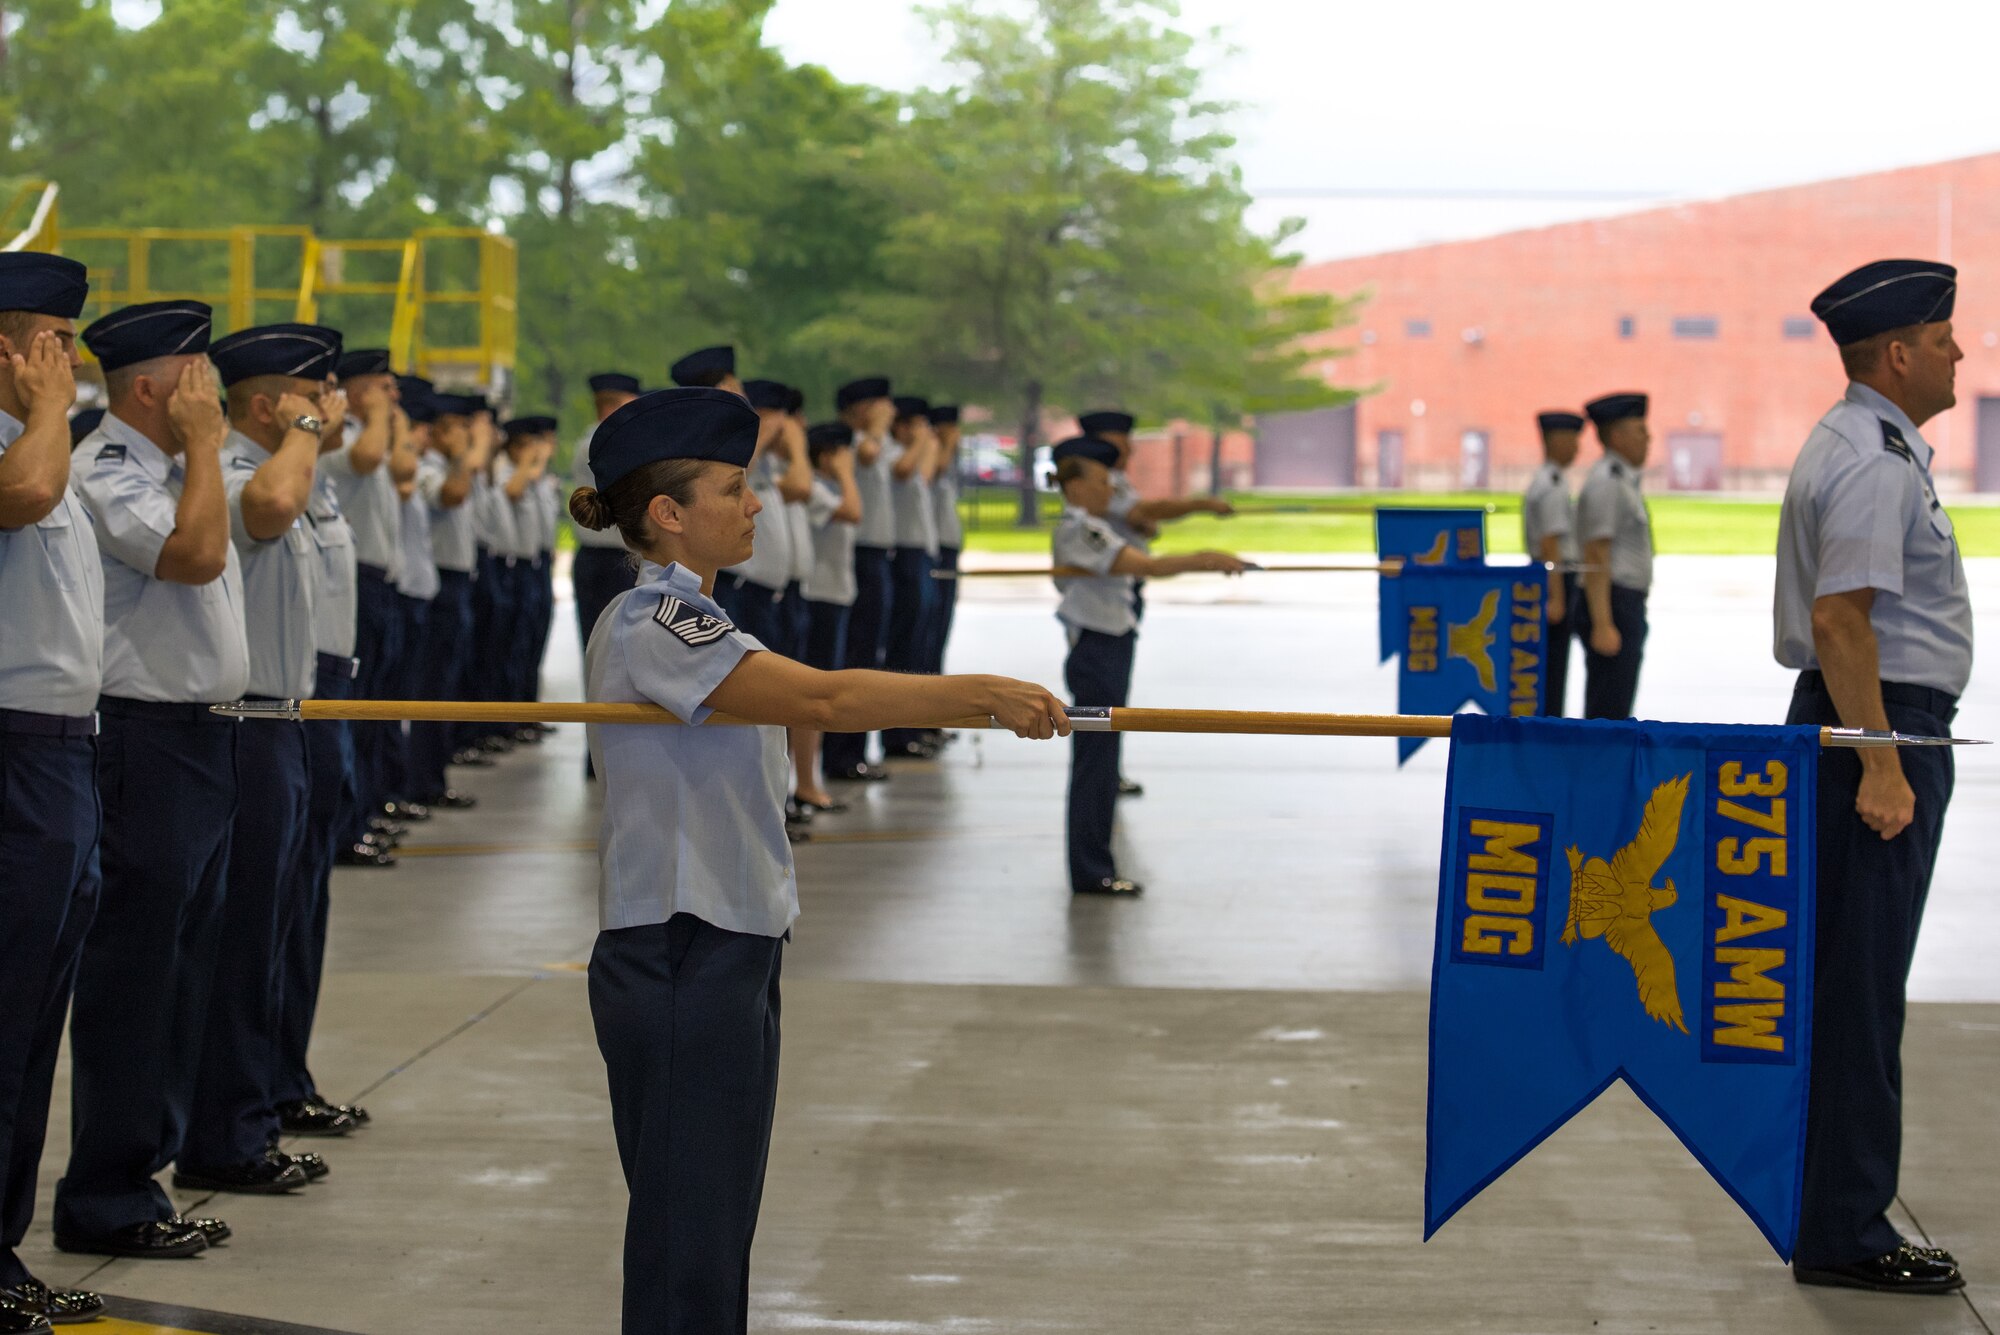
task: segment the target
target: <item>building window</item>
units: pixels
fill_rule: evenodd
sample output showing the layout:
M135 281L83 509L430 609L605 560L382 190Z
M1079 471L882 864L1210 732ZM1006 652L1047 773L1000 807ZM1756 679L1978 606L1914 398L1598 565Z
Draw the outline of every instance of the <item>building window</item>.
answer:
M1809 317L1795 317L1784 317L1782 329L1783 337L1788 340L1813 340L1817 332L1815 320Z
M1714 317L1677 317L1672 320L1671 330L1673 337L1679 339L1695 339L1712 340L1718 336L1720 322Z
M1621 316L1618 321L1618 338L1631 340L1635 335L1635 318L1628 316Z
M1430 321L1423 319L1412 319L1405 322L1405 332L1407 337L1414 339L1429 338L1432 333L1432 327Z

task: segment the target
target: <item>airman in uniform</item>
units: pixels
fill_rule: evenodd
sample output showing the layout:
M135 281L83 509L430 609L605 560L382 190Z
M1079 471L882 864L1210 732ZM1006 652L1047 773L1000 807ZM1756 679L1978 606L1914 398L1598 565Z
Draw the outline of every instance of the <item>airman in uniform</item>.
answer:
M1584 718L1631 718L1648 631L1647 602L1653 575L1653 547L1650 515L1640 484L1651 438L1646 420L1648 396L1638 393L1615 393L1584 405L1605 452L1585 481L1576 503L1576 534L1583 562L1583 599L1575 609L1576 633L1585 640Z
M1557 717L1564 715L1573 619L1570 612L1579 602L1574 504L1566 479L1566 471L1577 456L1584 417L1565 411L1548 411L1537 415L1545 462L1535 473L1523 500L1524 549L1529 559L1550 566L1546 610L1546 660L1543 715Z

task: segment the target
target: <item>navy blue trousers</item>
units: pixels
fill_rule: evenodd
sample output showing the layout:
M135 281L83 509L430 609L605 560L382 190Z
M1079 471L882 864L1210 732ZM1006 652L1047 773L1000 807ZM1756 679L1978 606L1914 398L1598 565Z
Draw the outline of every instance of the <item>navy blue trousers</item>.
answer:
M606 1063L615 1136L630 1195L624 1248L623 1335L740 1335L747 1330L750 1255L764 1183L779 1069L782 939L729 932L685 913L665 923L599 933L589 967L589 998L598 1045Z
M849 616L850 610L847 606L813 601L803 601L808 621L803 659L809 666L825 671L840 670L844 664Z
M97 753L90 720L0 712L0 1022L0 1287L12 1287L31 1277L16 1255L32 1218L61 1033L83 944L95 913L99 888L98 846L101 821L96 785Z
M1546 663L1543 716L1560 717L1565 713L1567 677L1575 628L1578 622L1577 611L1582 606L1583 596L1579 578L1574 575L1556 572L1550 578L1563 581L1565 594L1565 616L1563 621L1546 626Z
M810 615L805 602L801 580L792 580L787 585L777 609L786 643L783 654L803 662L810 629Z
M469 701L503 701L509 698L508 649L517 624L517 582L510 559L481 550L474 592L474 645L456 698ZM513 731L509 725L489 723L462 724L457 735L460 745Z
M924 671L934 674L943 674L946 649L955 615L958 587L957 579L933 580L933 605L928 622L928 643ZM960 550L956 548L942 548L935 569L957 573L960 563Z
M393 688L404 652L402 599L379 566L360 565L358 583L356 653L360 666L354 689L354 699L393 699ZM388 784L396 748L400 747L401 724L397 722L356 722L350 724L355 754L356 807L350 818L349 839L356 842L367 829L367 822L392 795Z
M1587 600L1579 595L1575 603L1574 632L1584 648L1585 681L1583 717L1591 719L1626 719L1632 717L1648 628L1646 592L1613 584L1609 593L1613 622L1622 636L1619 654L1605 657L1591 649L1589 639L1592 620Z
M473 587L471 573L440 569L440 591L430 604L416 677L417 700L463 700L459 688L472 647L474 620L472 601ZM407 782L412 800L421 802L439 795L449 787L446 770L454 751L452 723L415 721L409 724L410 774Z
M174 1215L174 1207L153 1177L178 1157L187 1131L209 1002L238 791L237 741L254 726L212 715L205 705L154 704L100 698L99 788L104 814L100 903L79 964L71 1019L72 1143L68 1168L56 1189L54 1225L59 1234L95 1236Z
M272 1097L279 1104L319 1097L307 1064L308 1048L320 990L330 907L330 879L337 842L352 800L352 740L345 720L322 720L304 723L308 770L308 794L305 841L295 868L293 893L297 904L297 928L282 942L278 1029L279 1059ZM352 679L344 660L323 654L319 658L315 699L351 699Z
M889 620L895 594L891 574L889 549L857 545L855 552L856 597L849 614L844 668L876 669L883 665ZM866 760L868 734L826 733L823 739L823 763L829 773L850 769Z
M514 627L506 647L506 695L494 698L523 702L539 699L539 673L549 631L552 624L553 592L544 558L518 558L512 569L516 610Z
M1111 847L1119 784L1121 739L1118 733L1090 733L1072 732L1072 757L1067 800L1067 844L1069 873L1073 890L1091 886L1118 876ZM1065 679L1075 705L1120 707L1127 704L1138 632L1115 636L1089 630L1071 631L1074 637L1065 666Z
M931 625L935 602L932 558L921 548L899 548L894 551L891 564L893 587L890 618L886 637L883 666L886 670L909 673L930 672ZM923 729L897 728L883 732L884 747L899 747L923 740Z
M572 582L580 645L586 646L599 617L618 595L634 587L636 583L636 571L628 553L623 549L580 547L573 553Z
M259 1158L280 1133L275 1094L284 1065L279 1034L284 947L291 935L305 931L296 869L305 849L310 776L304 727L297 722L261 721L242 728L237 750L239 786L220 929L189 1125L178 1163L193 1170L226 1168Z
M424 654L432 605L430 601L398 594L402 652L388 683L388 698L410 700L430 698L426 690L424 675ZM382 786L386 798L401 801L413 801L419 798L420 786L415 780L411 725L404 720L387 725L391 728L382 777Z
M1817 822L1817 917L1811 1075L1801 1216L1794 1264L1810 1267L1836 1266L1888 1253L1901 1239L1885 1213L1897 1194L1902 1125L1900 1048L1905 1018L1905 989L1955 779L1951 748L1904 748L1897 753L1915 798L1914 822L1886 843L1855 812L1862 765L1855 751L1829 748L1821 752ZM1948 736L1956 701L1929 688L1883 683L1888 724L1896 730L1931 736ZM1841 720L1817 673L1805 673L1795 691L1787 722L1837 726Z
M744 579L730 572L721 572L716 579L717 600L730 615L737 628L757 639L773 652L791 656L787 617L790 609L784 608L780 592Z

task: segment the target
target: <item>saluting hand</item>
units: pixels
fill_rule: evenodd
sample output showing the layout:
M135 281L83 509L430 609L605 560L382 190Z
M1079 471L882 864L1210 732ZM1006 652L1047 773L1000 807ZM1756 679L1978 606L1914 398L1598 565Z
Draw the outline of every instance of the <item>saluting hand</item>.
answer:
M226 420L219 397L212 365L206 358L196 358L185 366L168 401L167 408L170 426L178 443L185 449L198 447L218 448L227 435Z
M287 435L294 433L296 421L301 417L317 416L321 405L313 399L298 393L287 391L280 395L273 409L275 419Z
M1043 687L1031 683L1005 678L992 678L993 697L987 710L997 724L1022 738L1043 739L1071 734L1071 725L1062 702Z
M348 411L348 395L330 379L318 394L318 407L315 414L322 420L321 440L323 445L330 447L338 444L342 436ZM385 394L381 401L386 405L387 399Z
M15 386L30 414L66 415L76 396L74 374L66 351L54 331L43 330L32 337L25 356L16 352L9 357Z
M1891 749L1885 753L1886 761L1864 766L1855 806L1860 818L1885 841L1893 840L1913 822L1915 799L1898 757Z

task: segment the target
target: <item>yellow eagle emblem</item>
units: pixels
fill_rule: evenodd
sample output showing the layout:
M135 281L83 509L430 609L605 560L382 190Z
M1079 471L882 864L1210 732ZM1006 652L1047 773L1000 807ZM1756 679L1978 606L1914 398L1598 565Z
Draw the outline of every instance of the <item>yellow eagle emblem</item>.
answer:
M1632 966L1641 1003L1649 1017L1687 1033L1672 957L1650 923L1651 914L1677 903L1677 891L1671 878L1661 888L1650 884L1676 847L1684 804L1692 774L1660 784L1647 801L1638 834L1607 863L1597 856L1586 859L1574 845L1566 850L1571 873L1568 917L1561 941L1573 947L1579 937L1601 940Z
M1487 592L1477 615L1468 623L1448 626L1447 651L1449 657L1467 661L1476 673L1481 689L1490 692L1497 689L1496 669L1490 652L1496 638L1491 628L1498 612L1500 590L1494 589Z
M1431 548L1424 552L1413 554L1410 559L1412 564L1422 566L1442 565L1447 552L1450 536L1449 532L1439 532Z

